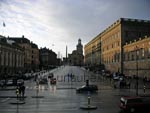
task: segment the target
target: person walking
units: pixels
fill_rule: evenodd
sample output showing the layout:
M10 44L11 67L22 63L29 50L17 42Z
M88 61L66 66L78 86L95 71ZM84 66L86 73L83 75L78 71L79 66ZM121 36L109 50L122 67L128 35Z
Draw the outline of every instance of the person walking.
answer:
M25 90L25 86L23 84L21 87L22 98L24 99Z

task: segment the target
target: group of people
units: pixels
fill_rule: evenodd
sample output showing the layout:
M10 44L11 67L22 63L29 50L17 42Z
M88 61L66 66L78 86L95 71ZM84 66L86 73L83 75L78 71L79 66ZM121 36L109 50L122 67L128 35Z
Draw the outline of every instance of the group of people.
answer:
M21 97L24 98L25 90L25 86L24 85L21 85L17 86L16 92L17 96L17 97Z

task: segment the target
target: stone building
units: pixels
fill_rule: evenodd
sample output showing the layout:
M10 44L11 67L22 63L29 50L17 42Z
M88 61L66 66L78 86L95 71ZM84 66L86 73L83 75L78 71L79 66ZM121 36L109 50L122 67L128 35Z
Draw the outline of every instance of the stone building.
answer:
M85 65L90 66L94 66L102 64L101 63L101 42L99 36L98 36L92 40L87 44L84 46L84 52L85 54L84 59Z
M49 50L49 49L45 47L46 48L41 48L40 51L40 69L49 69L55 67L57 64L57 57L56 53L51 50Z
M130 76L133 75L139 75L137 76L144 78L142 77L147 76L147 78L150 74L150 37L145 36L144 38L140 38L137 40L131 41L128 43L123 47L124 51L124 61L123 59L124 67L124 72L125 74Z
M39 62L39 51L37 45L30 42L31 41L23 36L21 37L9 37L9 39L14 40L17 44L18 42L19 47L20 45L24 50L24 56L25 56L24 60L24 64L25 72L29 72L33 71L33 67L37 68L38 70ZM35 68L34 70L36 70Z
M31 66L33 72L34 70L34 72L39 70L40 61L39 60L39 50L37 45L31 42L32 51L32 55L31 53L32 57Z
M7 77L9 75L11 75L15 73L21 73L24 69L24 51L18 44L11 40L5 37L1 36L0 37L0 76Z
M83 49L83 45L81 43L81 38L80 40L79 38L78 43L76 47L76 50L72 51L72 53L70 54L68 54L68 62L70 65L81 66L82 66L84 62Z
M86 44L84 48L85 52L85 64L88 65L96 65L96 63L100 64L104 64L106 69L111 71L112 72L118 72L124 73L123 57L123 48L127 41L128 42L133 41L143 37L145 36L149 36L150 34L150 21L148 20L130 19L125 18L121 18L107 28L97 36L88 43Z

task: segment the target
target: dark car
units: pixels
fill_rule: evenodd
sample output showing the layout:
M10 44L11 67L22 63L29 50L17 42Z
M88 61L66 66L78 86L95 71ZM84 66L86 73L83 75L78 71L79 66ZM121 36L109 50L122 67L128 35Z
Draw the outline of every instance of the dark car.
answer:
M131 112L132 113L136 111L144 111L145 112L149 110L150 106L150 98L146 97L121 97L120 102L120 107L123 112Z
M17 85L24 85L24 80L22 79L18 79L17 81Z
M53 72L52 74L51 72L48 76L49 79L53 78L54 76Z
M14 84L13 80L12 79L8 79L10 80L7 80L6 85L9 86L13 86Z
M39 84L47 84L47 79L45 78L43 78L39 80Z
M76 91L77 93L86 92L97 92L98 90L98 89L97 85L85 85L80 88L77 88Z
M56 78L51 78L50 81L51 84L56 84Z
M6 81L4 80L0 80L0 86L3 87L5 85Z

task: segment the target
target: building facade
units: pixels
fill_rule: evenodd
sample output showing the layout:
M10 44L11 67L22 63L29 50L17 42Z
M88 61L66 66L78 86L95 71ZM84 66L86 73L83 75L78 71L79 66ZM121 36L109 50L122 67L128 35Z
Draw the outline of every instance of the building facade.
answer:
M123 47L124 51L124 73L127 75L138 75L140 77L144 78L144 76L147 76L147 78L150 74L150 37L145 36L145 37L141 39L140 37L138 40L131 41L128 43Z
M84 48L85 52L85 64L88 65L96 65L96 63L99 63L104 64L106 69L111 71L112 72L118 72L125 73L123 72L124 70L123 57L124 53L123 48L126 43L139 39L139 37L149 36L150 34L150 21L148 20L129 19L125 18L121 18L118 20L102 32L87 44L86 44Z
M36 70L36 69L33 70L33 67L38 69L39 67L39 62L40 64L39 59L39 52L38 48L36 44L29 42L31 41L23 36L21 37L10 37L7 39L14 40L17 44L18 42L18 45L24 49L24 57L25 55L24 60L24 70L25 72L29 72Z
M15 73L21 73L24 69L24 51L18 44L13 41L7 39L6 37L0 36L0 73L1 77L6 77Z
M94 66L102 64L101 63L101 43L100 38L98 35L96 38L91 41L87 44L85 45L84 50L85 55L84 58L85 65L90 66Z
M81 38L80 40L79 38L78 43L76 47L76 50L72 51L72 53L68 55L68 62L70 65L81 66L84 64L84 60L83 51L83 46L81 42Z
M56 53L51 50L50 50L47 48L41 48L40 51L40 69L49 69L55 67L57 64L57 57Z
M40 61L39 60L39 50L37 45L31 42L32 52L32 58L31 65L32 71L36 72L37 71L39 70Z

